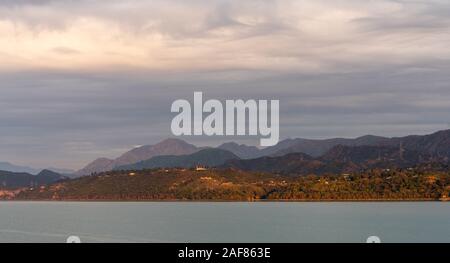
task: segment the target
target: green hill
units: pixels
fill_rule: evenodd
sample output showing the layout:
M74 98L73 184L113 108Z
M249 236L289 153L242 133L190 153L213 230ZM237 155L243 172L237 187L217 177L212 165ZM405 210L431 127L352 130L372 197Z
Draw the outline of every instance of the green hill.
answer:
M437 200L444 195L448 196L450 189L450 175L446 172L432 172L404 170L372 170L361 173L342 176L335 175L323 176L284 177L266 173L248 172L232 169L215 169L203 171L196 171L192 169L155 169L136 171L115 171L59 182L43 188L23 191L16 196L15 200L114 200L118 201L135 200L210 200L214 201L227 200L370 200Z

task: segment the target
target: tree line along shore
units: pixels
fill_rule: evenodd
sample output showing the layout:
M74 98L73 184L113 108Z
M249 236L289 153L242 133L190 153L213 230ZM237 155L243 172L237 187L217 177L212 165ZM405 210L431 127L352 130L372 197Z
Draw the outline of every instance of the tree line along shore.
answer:
M400 169L374 169L358 173L346 174L337 174L294 176L286 176L268 173L249 172L233 169L213 169L209 170L183 169L158 169L135 171L115 171L96 174L75 179L64 180L48 185L37 187L14 190L14 194L4 195L2 199L11 200L53 200L106 201L155 201L162 200L173 201L177 200L196 201L326 201L427 201L448 200L450 189L450 173L442 171L427 171Z

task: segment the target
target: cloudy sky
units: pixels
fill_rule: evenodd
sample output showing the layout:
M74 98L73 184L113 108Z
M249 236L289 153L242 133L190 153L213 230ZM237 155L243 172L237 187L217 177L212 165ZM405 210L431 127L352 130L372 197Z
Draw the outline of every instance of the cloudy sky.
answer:
M151 144L170 136L171 103L178 98L191 99L194 91L203 91L206 98L280 99L281 137L325 138L330 137L352 137L368 134L391 136L429 133L450 127L450 2L446 0L359 0L311 0L307 1L271 0L252 1L198 0L1 0L0 6L0 160L38 167L56 166L77 169L96 157L114 157L137 145ZM192 143L215 145L228 140L257 144L259 138L185 138Z

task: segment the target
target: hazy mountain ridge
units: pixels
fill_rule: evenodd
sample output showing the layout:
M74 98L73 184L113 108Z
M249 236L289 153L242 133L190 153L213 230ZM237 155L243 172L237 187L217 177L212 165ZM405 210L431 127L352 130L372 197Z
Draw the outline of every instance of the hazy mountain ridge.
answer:
M183 155L195 153L201 149L193 145L178 139L167 139L155 145L147 145L135 148L127 152L115 159L101 158L95 160L75 173L78 175L87 175L95 173L113 170L117 167L136 163L150 159L155 156L170 155Z
M234 159L239 159L239 157L232 153L221 149L209 148L210 149L205 149L189 155L168 155L156 156L148 160L142 161L134 164L116 167L115 170L137 170L159 168L172 168L177 167L188 168L192 168L196 166L202 166L213 167L218 166L223 164L227 161Z
M155 156L168 155L182 155L191 154L197 152L199 148L182 140L176 139L167 139L155 145L149 145L136 148L124 154L115 160L115 166L118 166L130 164L137 163L137 162L147 160Z
M353 147L362 146L383 146L397 148L402 147L402 149L415 152L420 155L428 155L433 156L442 160L450 158L450 130L444 130L428 135L416 135L390 138L371 135L362 136L354 139L342 138L338 138L319 140L304 139L300 138L294 139L287 139L274 146L261 149L253 146L249 146L232 142L222 144L217 148L229 151L242 159L253 159L265 156L279 157L292 153L303 153L313 157L320 157L338 145ZM133 164L142 161L148 160L155 156L170 155L188 155L199 151L203 149L178 139L168 139L154 145L144 146L133 149L114 160L102 158L96 160L77 172L78 175L87 175L98 172L109 171L121 166Z
M19 193L6 198L56 200L128 200L191 199L195 200L286 199L328 199L332 200L365 199L396 199L400 200L413 199L436 200L442 196L447 196L449 190L448 179L450 148L450 131L442 131L431 135L390 138L367 136L354 139L332 139L323 141L298 139L283 141L281 146L271 149L280 152L283 148L287 152L311 145L321 146L321 151L338 142L343 142L350 145L335 145L319 156L296 152L279 156L275 154L252 159L241 159L235 154L226 150L215 148L196 148L197 152L181 155L158 155L131 165L117 166L106 172L71 180L50 171L43 171L35 176L24 173L0 172L0 183L4 189L22 189ZM98 159L97 164L109 169L116 160ZM174 167L191 168L197 165L210 166L206 171L197 171L193 169L170 169ZM195 148L182 146L165 150L179 153L185 149L189 151ZM229 145L235 149L250 149L243 145ZM376 145L358 145L370 142ZM178 141L174 141L178 145L186 145ZM152 154L157 151L143 151ZM27 190L30 186L35 190ZM43 185L49 186L36 188ZM258 152L268 151L264 149Z
M17 173L23 173L36 174L40 172L40 170L38 169L25 166L16 165L8 162L0 162L0 170L3 171L7 171Z
M244 144L238 144L234 142L229 142L221 145L216 148L221 149L229 151L233 153L237 156L242 159L250 159L260 155L261 154L261 150L254 146L248 146Z
M287 139L280 142L277 145L254 151L255 156L244 159L258 158L264 156L282 156L287 154L300 152L310 155L314 157L318 157L324 154L334 147L339 145L348 146L379 146L402 147L407 150L416 151L424 154L428 154L437 157L450 158L450 130L443 130L427 135L413 135L402 137L392 137L392 138L370 135L361 136L353 139L349 138L315 139L305 139L301 138L293 139ZM232 148L228 149L233 152Z
M51 167L43 169L13 164L9 162L0 162L0 171L6 171L16 173L26 173L30 174L35 175L39 174L42 170L49 170L57 173L60 174L68 175L74 173L75 171L73 170L61 168L57 168Z
M111 170L114 169L114 160L106 158L98 158L87 165L83 168L77 171L76 174L81 176L83 175L87 175L98 172Z
M247 171L253 171L277 173L293 175L301 175L314 174L319 175L327 173L335 173L333 174L360 172L367 169L376 168L391 169L400 168L411 168L423 164L434 162L446 163L445 159L431 156L433 155L410 150L388 146L349 146L337 145L323 155L318 157L314 157L301 153L292 153L282 156L261 157L249 160L235 160L229 161L222 167L227 168L235 168Z
M323 154L335 146L339 145L352 146L373 145L377 145L385 143L389 140L389 138L370 135L366 135L354 139L342 138L338 138L319 140L304 139L300 138L298 139L289 139L282 142L280 144L263 150L264 155L281 156L290 153L298 152L302 152L308 154L312 156L317 157Z
M437 157L450 159L450 130L444 130L428 135L420 136L414 135L403 137L392 138L389 145L399 145L401 144L403 148L411 150L419 151Z
M42 170L49 170L59 174L70 176L71 176L77 171L70 169L54 167L49 167Z
M48 170L43 170L36 175L34 175L27 173L18 173L6 171L0 171L0 189L12 189L26 187L35 187L50 184L62 180L66 179L68 178L52 171Z

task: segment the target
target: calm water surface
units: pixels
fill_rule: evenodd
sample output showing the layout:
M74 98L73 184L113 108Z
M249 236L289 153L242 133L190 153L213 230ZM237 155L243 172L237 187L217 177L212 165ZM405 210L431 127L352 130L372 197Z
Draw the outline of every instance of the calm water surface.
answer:
M108 203L92 202L0 202L0 242L64 242L69 235L78 235L83 242L364 242L368 236L375 235L380 237L383 242L450 242L450 204L442 202L366 203L362 202L330 203L291 203L287 202L234 203L144 202L134 203L112 202Z

